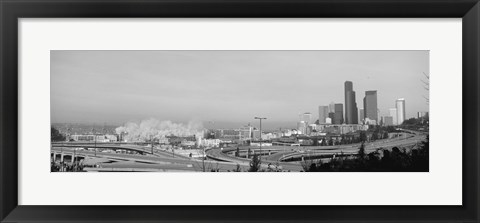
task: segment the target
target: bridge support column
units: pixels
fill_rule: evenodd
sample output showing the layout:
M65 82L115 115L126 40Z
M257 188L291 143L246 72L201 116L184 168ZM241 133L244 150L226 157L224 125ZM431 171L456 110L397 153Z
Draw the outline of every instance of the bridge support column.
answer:
M60 161L63 162L64 160L64 153L59 154L61 155Z
M53 154L53 162L57 161L56 160L56 155L57 155L54 151Z
M75 155L73 154L70 156L72 157L71 160L72 166L74 164L75 160Z

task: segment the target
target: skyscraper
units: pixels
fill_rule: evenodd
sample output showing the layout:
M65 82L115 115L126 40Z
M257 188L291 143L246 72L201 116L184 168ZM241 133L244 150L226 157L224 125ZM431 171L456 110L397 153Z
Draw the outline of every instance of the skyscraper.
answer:
M329 113L334 113L335 111L335 102L331 102L329 105Z
M307 134L307 129L309 124L311 124L311 113L307 112L306 112L302 114L299 114L299 122L297 124L297 129L303 134Z
M297 130L299 130L302 134L306 134L307 132L307 127L308 125L303 121L299 121L297 124Z
M306 123L306 125L313 123L311 121L311 115L312 117L311 113L307 112L305 113L303 113L301 117L302 117L300 121L302 121Z
M417 118L422 118L430 116L429 115L429 113L427 112L417 112Z
M319 119L319 124L325 124L326 122L326 118L328 118L329 108L328 106L319 106L319 116L318 121Z
M356 101L355 96L355 91L353 91L353 83L350 81L346 81L344 85L345 89L345 123L348 124L358 124L358 113Z
M397 119L397 124L400 125L405 121L406 117L405 103L405 99L403 98L401 98L396 100Z
M382 118L381 119L381 114L380 109L377 109L377 120L381 120Z
M344 123L343 112L343 104L339 103L337 104L335 104L335 111L334 115L333 124L342 124Z
M365 93L364 102L364 106L365 118L369 118L371 120L375 120L378 124L378 116L377 97L377 91L373 90L371 91L366 91Z
M364 113L364 109L362 108L360 108L359 111L359 118L358 119L359 123L363 123L363 121L365 117Z
M390 108L389 110L389 114L392 118L392 123L393 125L397 125L398 124L397 119L397 109L395 108Z
M335 112L329 112L328 117L330 118L331 124L334 123L335 116Z
M383 126L392 126L393 124L393 117L391 116L384 116L383 119Z

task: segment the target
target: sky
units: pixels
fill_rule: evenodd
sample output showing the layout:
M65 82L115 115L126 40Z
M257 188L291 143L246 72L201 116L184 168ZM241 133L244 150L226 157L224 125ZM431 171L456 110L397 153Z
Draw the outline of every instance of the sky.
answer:
M150 118L185 123L193 120L220 127L237 128L239 124L256 123L255 116L266 117L265 125L272 128L287 127L294 127L300 113L310 112L315 120L318 119L318 106L327 105L333 102L344 104L344 81L352 81L358 108L363 108L363 98L367 90L377 90L378 107L381 115L388 115L388 108L394 108L396 99L404 97L407 117L414 117L418 111L429 111L425 97L429 95L422 81L426 79L423 73L429 74L429 51L424 51L51 51L51 123L105 123L120 124L132 121L136 122Z

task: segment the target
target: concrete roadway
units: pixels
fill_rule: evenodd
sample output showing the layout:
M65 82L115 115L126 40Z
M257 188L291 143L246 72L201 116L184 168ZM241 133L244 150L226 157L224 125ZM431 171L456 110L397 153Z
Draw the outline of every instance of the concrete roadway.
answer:
M166 151L154 149L154 155L151 154L151 148L137 145L104 145L97 145L97 148L106 149L122 149L139 151L150 155L119 154L115 153L97 152L95 157L95 152L84 150L76 150L76 155L81 156L106 158L116 162L112 163L101 163L102 168L87 168L88 171L203 171L203 165L201 160L194 159L176 154L174 158L172 153ZM284 157L289 157L314 155L318 155L319 153L332 155L341 153L348 154L357 153L360 144L352 144L352 145L305 147L291 147L275 146L275 148L262 147L262 150L270 150L277 153L267 156L262 156L262 169L267 168L269 163L273 165L279 165L283 171L301 171L302 169L300 162L279 162ZM220 171L232 171L239 165L243 172L249 168L250 159L230 156L224 152L237 150L236 148L216 149L207 150L207 156L218 161L205 160L206 172L216 168ZM384 148L399 146L411 145L424 140L426 135L415 133L406 138L401 138L390 140L381 140L371 143L367 143L365 148L367 153L372 152L381 147ZM61 152L73 154L74 147L92 148L91 144L64 144L53 144L52 152ZM248 150L248 148L243 148L243 150ZM286 152L287 147L290 151Z
M70 143L54 143L56 144L52 144L53 148L88 148L95 149L93 148L102 149L123 150L127 150L145 153L146 154L151 154L152 150L151 147L140 146L136 145L130 145L108 144L103 144L95 146L89 143L88 144ZM174 157L172 158L178 157L186 159L190 158L179 154L174 154L170 152L153 147L153 155L167 158L170 157ZM97 153L99 152L101 151L97 151Z
M267 156L261 156L265 163L269 162L273 164L277 163L279 165L288 169L297 169L302 166L298 163L292 162L282 162L283 159L288 158L305 156L304 157L323 155L331 155L344 153L345 154L357 154L359 149L360 143L355 144L330 146L300 147L283 146L267 147L262 147L262 153L269 150L277 153ZM414 131L414 134L409 134L405 137L399 137L391 139L387 139L379 140L365 144L365 150L367 154L375 151L379 148L390 149L394 147L400 147L411 146L424 140L426 135ZM214 149L207 151L207 155L212 158L225 161L240 163L250 162L250 159L248 159L227 155L228 152L236 151L236 147L222 149L224 150ZM240 152L244 152L248 150L249 147L239 147ZM256 146L255 151L257 152L259 148Z
M248 159L239 157L230 156L224 153L222 150L218 149L211 149L207 151L207 155L209 158L235 163L237 163L241 165L249 165L251 160L252 159ZM269 163L273 169L275 165L278 165L284 171L291 171L295 172L302 171L303 169L300 163L288 162L271 161L273 160L266 161L263 156L262 158L262 162L261 167L266 169L267 168Z
M119 154L115 153L97 152L95 157L94 151L79 150L75 151L76 156L105 158L118 163L102 163L98 164L103 168L95 168L98 172L102 169L107 172L109 168L118 168L114 171L121 171L117 169L125 168L132 172L137 166L139 171L143 169L150 169L160 171L175 171L177 170L182 171L186 170L193 171L203 171L203 163L201 160L193 159L186 159L175 156L175 158L171 157L163 157L147 155ZM205 168L207 172L213 169L217 169L220 171L231 171L237 168L237 163L216 161L205 160ZM73 148L60 148L54 147L51 152L61 153L63 150L63 153L68 155L73 154ZM249 164L239 163L241 169L245 171L249 168ZM91 168L87 170L94 171ZM106 169L103 169L104 165Z
M279 152L266 157L265 156L266 160L276 161L280 161L285 158L298 157L304 156L305 157L317 155L321 154L324 155L331 155L344 153L345 154L357 154L360 144L352 144L350 145L329 146L323 147L301 147L301 149L296 149L296 151L291 151ZM388 140L381 140L365 144L365 151L367 154L375 151L380 148L389 149L396 147L400 147L411 146L424 140L426 136L418 134L419 135L411 135L405 138L399 138Z
M279 145L271 146L262 146L262 154L268 153L269 151L274 154L268 155L264 155L264 157L268 157L267 160L277 161L283 156L279 153L288 154L294 153L297 151L306 150L304 149L313 150L335 150L344 149L359 148L360 142L355 144L342 145L326 146L310 146L306 147L302 146L277 146ZM259 146L235 146L233 147L229 147L222 149L223 153L228 153L236 151L238 147L241 155L246 153L249 149L254 150L257 155L260 148ZM405 139L402 137L395 138L389 139L384 139L378 140L372 143L366 143L365 145L367 146L371 144L381 144L385 142L400 141ZM412 133L407 138L415 136Z

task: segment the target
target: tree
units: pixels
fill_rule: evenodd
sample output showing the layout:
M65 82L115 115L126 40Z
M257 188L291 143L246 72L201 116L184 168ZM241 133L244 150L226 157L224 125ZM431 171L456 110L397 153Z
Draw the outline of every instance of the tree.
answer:
M237 168L232 171L234 172L241 172L241 169L240 164L237 163L236 167Z
M362 142L359 148L358 155L359 158L361 159L365 158L365 151L364 142Z
M51 129L51 140L52 142L59 141L65 141L66 139L65 135L61 134L57 129L52 126Z
M429 74L427 74L424 72L423 71L424 77L425 75L426 80L421 80L424 86L424 88L427 92L427 96L428 95L429 89ZM429 97L425 96L423 96L425 99L427 104L429 104Z
M340 144L347 144L348 142L347 138L346 140L346 136L347 135L343 134L341 136Z
M416 149L407 150L407 148L395 147L388 149L384 149L380 148L373 152L367 154L364 143L361 143L356 156L348 158L342 153L338 156L333 156L328 162L322 163L320 160L313 163L305 162L301 163L304 171L323 172L325 171L332 172L340 171L345 172L417 172L425 172L429 171L429 139L427 134L426 140L422 141Z
M261 162L259 158L259 155L258 154L254 154L251 161L250 162L250 167L248 171L249 172L257 172L259 171L261 166Z
M215 132L212 130L208 132L206 138L207 139L215 139Z
M427 134L426 140L421 142L420 148L417 150L413 150L416 152L414 153L412 152L412 166L413 171L429 171L429 137Z
M314 160L312 159L304 159L301 163L301 165L304 171L307 172L315 172L316 168L316 165ZM303 156L302 154L302 158L303 160Z
M320 146L325 146L326 145L325 140L326 142L326 138L323 138L321 142Z
M366 140L366 135L365 131L361 131L360 134L360 140L361 142L365 142Z
M390 133L391 132L398 132L394 126L387 126L386 131Z
M388 139L388 132L384 132L383 135L383 139Z

